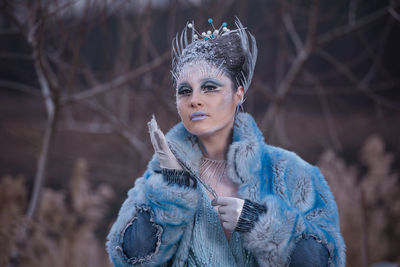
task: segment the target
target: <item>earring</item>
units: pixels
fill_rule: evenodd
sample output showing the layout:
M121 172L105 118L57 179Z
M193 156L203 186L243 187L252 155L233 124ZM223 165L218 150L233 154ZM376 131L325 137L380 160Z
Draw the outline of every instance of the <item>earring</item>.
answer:
M237 104L236 109L236 114L240 113L239 112L240 109L243 113L244 112L243 103L244 102L243 95L240 95L240 102Z

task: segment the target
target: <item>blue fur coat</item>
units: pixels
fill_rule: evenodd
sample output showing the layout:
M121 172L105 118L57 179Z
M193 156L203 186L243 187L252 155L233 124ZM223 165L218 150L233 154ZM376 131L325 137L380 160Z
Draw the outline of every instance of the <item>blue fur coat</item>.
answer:
M250 232L242 233L244 248L253 254L260 266L287 266L290 261L290 256L298 241L312 237L329 251L329 266L345 266L345 246L340 232L337 208L332 194L327 183L317 167L310 165L294 153L265 144L264 139L255 122L249 114L241 113L236 116L233 133L233 139L227 155L229 176L238 186L238 194L241 198L250 200L266 206L268 211L260 215ZM107 249L114 266L158 266L173 258L173 266L185 266L191 241L194 215L196 211L199 194L196 189L168 184L164 181L157 158L153 156L143 177L137 179L133 188L129 190L128 195L108 236ZM127 228L138 216L138 212L150 211L151 216L150 220L156 229L157 242L153 252L145 257L136 259L128 258L124 253L122 247L123 236ZM202 156L197 137L191 135L180 122L166 134L170 148L181 164L193 175L199 177L199 168Z

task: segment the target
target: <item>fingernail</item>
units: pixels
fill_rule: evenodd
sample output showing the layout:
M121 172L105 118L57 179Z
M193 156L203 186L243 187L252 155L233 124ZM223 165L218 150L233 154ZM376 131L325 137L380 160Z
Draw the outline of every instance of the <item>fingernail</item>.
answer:
M215 197L211 202L212 207L213 206L216 206L217 204L217 200Z

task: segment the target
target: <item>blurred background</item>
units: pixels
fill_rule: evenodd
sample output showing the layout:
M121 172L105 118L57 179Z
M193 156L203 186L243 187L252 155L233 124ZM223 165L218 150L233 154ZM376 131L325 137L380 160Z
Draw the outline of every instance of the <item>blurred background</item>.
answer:
M129 189L143 172L153 152L147 132L147 122L154 113L164 133L179 121L170 74L172 40L188 21L194 20L198 31L207 31L210 27L206 19L213 17L216 28L224 22L234 29L234 17L238 17L257 39L259 55L252 84L243 109L254 116L268 143L294 151L306 160L320 167L333 191L338 205L342 231L347 247L347 266L370 266L378 262L400 263L400 188L399 184L400 116L400 1L368 0L303 1L297 0L202 1L162 0L2 0L0 5L0 266L109 266L105 246L106 235Z

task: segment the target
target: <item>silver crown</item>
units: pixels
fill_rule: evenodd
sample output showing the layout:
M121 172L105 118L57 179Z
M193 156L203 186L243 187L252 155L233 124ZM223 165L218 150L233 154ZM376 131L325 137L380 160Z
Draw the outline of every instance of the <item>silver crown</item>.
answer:
M256 41L253 35L250 34L237 17L235 21L236 28L232 30L227 28L227 23L223 22L217 30L213 25L213 21L211 18L207 20L211 25L212 29L209 30L201 34L194 28L194 22L188 23L180 34L178 32L172 42L172 68L171 73L175 81L178 80L179 74L185 62L181 60L185 50L189 45L196 44L203 45L200 43L211 44L210 42L204 42L204 41L217 38L226 34L237 34L239 37L243 51L246 56L245 62L243 68L247 70L239 79L238 83L243 85L245 92L247 91L251 83L257 58L257 50ZM208 54L198 54L190 53L185 55L194 58L198 57L211 58L213 57L212 53ZM192 29L191 42L189 42L188 34L187 30L188 28ZM222 65L218 67L223 67L223 63ZM203 42L200 42L201 39Z
M187 24L187 27L191 29L195 33L192 35L194 40L203 39L205 40L214 39L222 35L223 33L228 32L231 30L227 28L227 23L225 22L224 21L218 29L216 29L213 23L213 19L209 17L208 21L209 23L212 27L212 29L207 31L208 32L203 32L200 34L194 27L193 23L191 23Z

